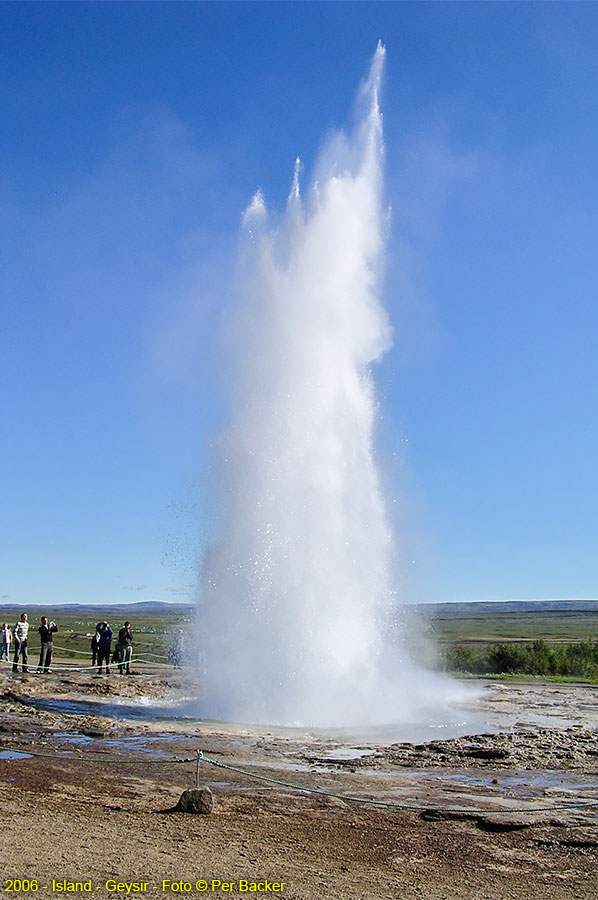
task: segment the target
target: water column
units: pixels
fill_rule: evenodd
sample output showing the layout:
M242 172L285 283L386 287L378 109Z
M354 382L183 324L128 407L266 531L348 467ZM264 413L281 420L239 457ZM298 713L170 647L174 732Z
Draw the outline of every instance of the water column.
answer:
M404 683L414 669L402 650L387 647L388 626L394 603L392 576L393 541L372 451L376 406L371 368L391 345L391 330L380 297L386 215L382 204L383 139L379 92L385 49L379 45L357 101L357 121L352 134L337 133L324 145L311 185L302 199L298 163L286 210L274 225L259 191L245 212L235 299L227 319L232 418L217 444L221 537L204 558L198 621L207 669L202 689L202 714L239 721L324 725L397 719L405 702Z

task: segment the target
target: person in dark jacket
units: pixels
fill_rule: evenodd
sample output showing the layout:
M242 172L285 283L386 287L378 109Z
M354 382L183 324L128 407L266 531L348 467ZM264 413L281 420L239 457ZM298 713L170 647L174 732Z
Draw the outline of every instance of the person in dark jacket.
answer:
M40 637L40 655L38 667L38 673L49 673L52 658L53 646L53 635L58 629L56 624L52 621L48 622L47 616L42 616L40 625L38 630Z
M121 675L124 674L126 667L126 674L130 674L130 662L132 654L132 647L133 639L130 624L127 620L119 631L116 648L117 652L119 670Z
M100 625L99 632L97 660L98 662L98 674L102 674L102 665L105 661L106 670L106 674L110 674L109 664L110 658L111 641L113 632L107 621L103 621Z

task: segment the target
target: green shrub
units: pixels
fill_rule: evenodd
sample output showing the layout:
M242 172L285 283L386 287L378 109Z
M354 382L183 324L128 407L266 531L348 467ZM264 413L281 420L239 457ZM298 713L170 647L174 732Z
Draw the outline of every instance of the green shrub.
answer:
M443 651L442 667L445 671L475 674L514 674L548 676L577 677L594 679L598 678L598 642L591 639L577 643L552 645L540 639L530 642L484 644L480 645L454 644Z

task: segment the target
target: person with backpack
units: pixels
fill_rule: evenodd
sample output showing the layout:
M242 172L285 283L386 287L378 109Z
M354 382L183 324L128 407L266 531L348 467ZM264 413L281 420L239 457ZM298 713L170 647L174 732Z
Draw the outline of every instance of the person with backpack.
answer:
M107 621L103 621L100 625L99 629L98 648L97 658L98 668L98 674L102 674L102 664L105 663L106 670L106 674L110 674L109 664L110 658L111 641L113 632Z

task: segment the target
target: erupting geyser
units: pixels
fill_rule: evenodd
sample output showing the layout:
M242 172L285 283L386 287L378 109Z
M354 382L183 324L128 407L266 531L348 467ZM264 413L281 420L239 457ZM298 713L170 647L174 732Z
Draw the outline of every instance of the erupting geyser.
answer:
M206 657L206 674L202 691L202 714L217 718L257 722L327 725L392 722L411 718L435 679L414 666L389 628L397 604L392 575L393 541L372 453L372 439L376 408L370 367L391 345L391 331L379 297L386 217L382 202L383 135L378 97L385 52L380 44L359 98L359 118L352 136L336 135L323 149L316 177L304 201L300 194L298 164L286 211L276 227L270 224L262 195L258 192L243 217L244 232L236 300L228 324L233 410L230 425L218 444L222 535L203 562L199 620Z

